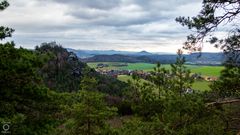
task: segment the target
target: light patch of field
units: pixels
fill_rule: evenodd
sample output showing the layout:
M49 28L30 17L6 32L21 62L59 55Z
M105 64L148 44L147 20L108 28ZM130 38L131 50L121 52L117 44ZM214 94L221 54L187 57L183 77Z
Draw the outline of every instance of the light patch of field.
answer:
M225 68L222 66L200 66L197 68L193 68L189 69L191 70L191 72L200 74L206 76L213 76L217 77L220 76L221 71Z
M151 70L155 67L157 66L155 64L145 63L128 63L128 66L121 67L118 69L125 70L142 70L146 71Z
M132 77L127 75L118 75L118 80L125 82L128 82L128 80L133 81ZM148 82L147 80L141 79L140 80L141 83Z
M193 89L196 90L203 91L207 91L211 90L209 86L211 83L212 82L202 81L195 81L192 86Z
M207 91L211 90L209 86L211 83L212 82L208 82L203 80L204 81L195 81L192 86L193 89L196 90L203 91ZM124 82L128 82L128 80L132 81L132 77L127 75L119 75L118 78L119 80ZM148 82L146 80L142 79L141 80L142 84L144 82Z
M124 82L128 82L129 79L131 81L132 80L131 76L125 75L118 75L117 79Z

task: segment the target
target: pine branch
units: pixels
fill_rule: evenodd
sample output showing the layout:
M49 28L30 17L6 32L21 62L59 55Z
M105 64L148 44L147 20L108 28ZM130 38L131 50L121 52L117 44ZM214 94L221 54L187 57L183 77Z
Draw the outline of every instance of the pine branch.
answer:
M211 102L206 104L207 107L212 106L222 105L226 104L237 103L239 102L240 104L240 99L231 99L222 101Z

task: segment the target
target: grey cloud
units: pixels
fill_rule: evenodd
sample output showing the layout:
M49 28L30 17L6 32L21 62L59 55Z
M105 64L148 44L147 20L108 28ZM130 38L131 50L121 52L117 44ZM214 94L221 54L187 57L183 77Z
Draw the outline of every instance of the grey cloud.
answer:
M119 0L52 0L59 3L67 4L71 4L72 6L76 6L85 7L97 9L107 9L105 10L113 8L119 5L121 1Z
M175 10L179 7L183 5L192 3L193 5L198 2L195 0L190 2L186 0L169 0L165 1L161 0L121 0L123 1L116 0L114 1L115 5L110 2L110 5L114 5L115 6L110 6L113 8L105 9L95 9L90 6L85 6L82 8L78 8L80 7L87 4L82 4L86 1L81 2L74 0L69 0L69 1L65 3L75 3L75 5L74 6L70 5L73 10L70 10L70 12L68 12L68 15L72 15L78 19L89 21L88 23L98 25L114 26L118 27L119 26L123 26L143 24L156 21L161 21L159 20L165 21L169 19L170 19L174 20L178 11ZM108 1L100 0L102 1L101 2L97 4L102 5L109 4ZM86 3L90 3L94 4L95 2L96 1L91 1L91 3L90 0ZM79 6L76 5L79 4Z
M173 10L179 6L191 3L199 3L199 0L133 0L133 2L137 4L142 6L143 8L148 9L155 9L151 7L155 7L159 9L160 10L164 10L166 11Z
M170 50L172 48L177 49L176 44L181 45L181 41L183 41L188 33L187 29L181 27L181 25L177 24L174 19L180 15L186 16L196 14L201 6L199 0L116 0L38 0L16 0L9 0L11 4L10 8L0 14L0 16L5 18L0 20L0 25L10 24L8 26L17 29L13 38L15 42L22 46L30 48L43 42L56 41L64 46L79 49L116 49L135 50L140 48L148 51L155 50L158 48L169 46ZM177 50L173 50L174 53Z

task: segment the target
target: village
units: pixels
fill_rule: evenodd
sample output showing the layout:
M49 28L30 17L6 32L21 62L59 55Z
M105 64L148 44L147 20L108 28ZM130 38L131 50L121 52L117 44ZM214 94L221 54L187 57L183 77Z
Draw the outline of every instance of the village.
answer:
M150 72L146 72L142 70L117 70L111 69L107 69L103 68L106 67L110 66L108 64L104 64L100 63L101 64L98 64L96 69L95 69L98 73L109 76L114 78L118 78L119 75L128 75L130 76L134 74L140 77L140 78L147 79L151 74ZM201 74L193 73L192 72L192 77L196 80L204 80L209 82L214 81L215 81L219 78L212 76L202 76ZM123 65L116 65L119 66L126 66L126 64L121 64Z

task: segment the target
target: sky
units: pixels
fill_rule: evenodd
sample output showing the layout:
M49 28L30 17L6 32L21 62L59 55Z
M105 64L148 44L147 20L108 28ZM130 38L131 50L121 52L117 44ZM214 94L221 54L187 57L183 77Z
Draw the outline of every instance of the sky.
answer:
M76 49L95 50L110 50L133 51L166 52L175 52L182 47L186 37L191 31L174 21L177 16L196 16L201 9L201 0L8 0L10 4L10 7L0 13L0 26L7 26L15 29L15 31L12 38L6 40L14 40L17 47L22 46L22 47L31 49L44 42L48 42L55 41L65 47ZM208 52L215 52L219 50L209 46L203 48L203 51Z

